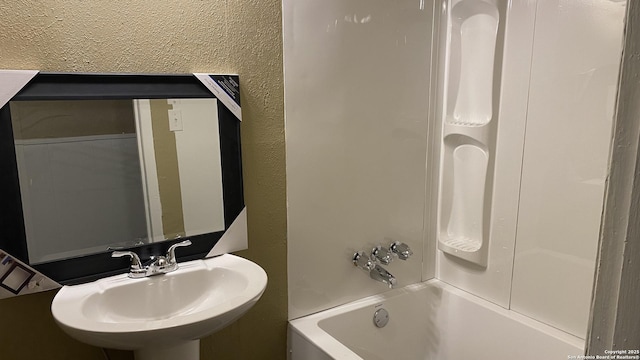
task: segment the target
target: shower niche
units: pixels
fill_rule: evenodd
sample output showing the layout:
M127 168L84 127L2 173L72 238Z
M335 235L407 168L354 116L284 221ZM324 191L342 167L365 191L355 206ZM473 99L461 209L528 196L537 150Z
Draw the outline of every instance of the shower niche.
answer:
M491 213L491 196L493 185L493 165L495 157L497 120L496 112L500 85L500 59L502 44L498 1L466 0L449 0L442 24L445 35L440 48L444 53L442 59L444 76L442 86L441 139L438 211L438 248L443 252L483 267L487 267L490 217Z

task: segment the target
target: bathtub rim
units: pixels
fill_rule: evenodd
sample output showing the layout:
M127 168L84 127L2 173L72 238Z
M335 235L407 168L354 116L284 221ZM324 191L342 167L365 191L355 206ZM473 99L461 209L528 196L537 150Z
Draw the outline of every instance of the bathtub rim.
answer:
M407 293L416 292L429 287L436 287L483 307L509 319L518 322L584 351L585 345L585 340L569 333L533 319L512 310L506 309L496 304L460 289L438 279L434 278L423 282L411 284L403 287L363 298L341 305L295 319L289 320L288 328L330 357L343 360L363 360L361 357L319 326L321 320L327 319L368 306L374 306Z

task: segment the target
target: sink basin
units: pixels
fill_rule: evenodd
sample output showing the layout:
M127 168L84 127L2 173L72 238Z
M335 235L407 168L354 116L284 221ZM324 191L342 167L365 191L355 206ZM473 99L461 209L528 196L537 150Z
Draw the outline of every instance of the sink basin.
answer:
M63 287L54 298L51 309L56 322L66 333L80 341L100 347L129 350L138 350L135 357L141 359L156 356L148 353L157 350L165 355L171 352L169 348L176 348L181 358L187 358L179 349L186 346L193 352L198 351L199 339L223 328L239 318L255 304L264 292L267 282L267 275L259 265L240 257L227 254L218 257L181 263L176 271L166 274L138 279L128 278L126 274L109 277L85 284Z

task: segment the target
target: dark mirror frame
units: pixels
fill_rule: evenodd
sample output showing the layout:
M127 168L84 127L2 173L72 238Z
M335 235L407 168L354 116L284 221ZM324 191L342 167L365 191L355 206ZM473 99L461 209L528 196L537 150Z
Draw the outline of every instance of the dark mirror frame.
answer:
M194 75L85 74L39 73L10 101L61 100L157 99L216 98ZM29 263L21 198L10 110L8 102L0 111L0 248L27 264ZM240 121L218 100L218 109L224 207L225 229L229 227L244 208L240 134ZM31 265L35 269L50 278L62 284L74 284L91 281L104 277L127 272L129 267L129 258L111 258L111 251L104 252ZM154 255L164 254L171 244L188 239L192 241L192 246L180 248L176 253L180 262L204 258L223 235L224 231L153 243L128 249L137 252L144 261ZM71 230L68 236L74 236Z

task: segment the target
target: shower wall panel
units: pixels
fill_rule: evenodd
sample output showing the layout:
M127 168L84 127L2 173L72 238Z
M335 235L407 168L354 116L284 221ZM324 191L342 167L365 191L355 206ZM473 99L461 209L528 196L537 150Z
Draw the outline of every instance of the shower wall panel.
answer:
M287 153L289 311L289 318L295 318L388 290L386 286L369 278L369 274L353 266L351 259L355 251L370 251L376 245L388 246L391 241L405 241L413 250L414 256L405 261L396 259L385 268L398 279L399 286L421 281L423 273L423 225L425 217L427 140L430 91L431 49L434 2L407 0L390 1L382 0L285 0L283 4L284 30L284 69ZM433 276L434 263L428 262L425 271L427 277Z
M621 55L625 2L604 0L592 1L563 0L554 2L538 1L525 148L523 162L522 179L511 303L512 309L583 338L586 336L607 168L618 73Z

